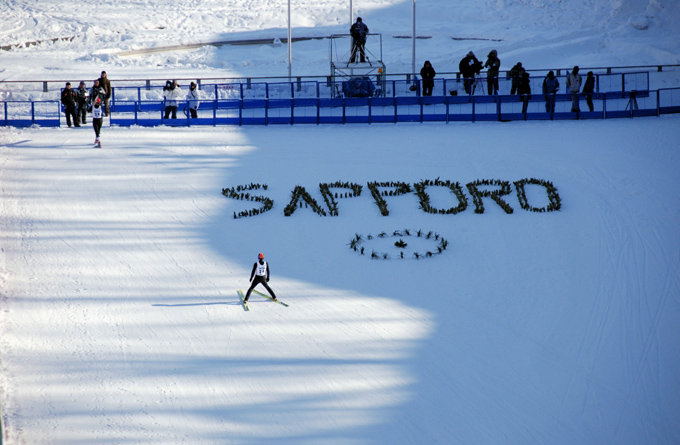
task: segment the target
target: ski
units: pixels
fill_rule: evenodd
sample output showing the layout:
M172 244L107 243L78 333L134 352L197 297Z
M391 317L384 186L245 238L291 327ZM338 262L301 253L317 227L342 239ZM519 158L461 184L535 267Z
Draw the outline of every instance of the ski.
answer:
M244 309L244 311L249 311L249 308L247 303L244 299L244 296L242 290L238 289L237 293L239 296L241 302Z
M270 300L280 304L286 307L288 307L290 306L286 303L277 299L275 300L270 296L257 290L253 290L253 292L258 294L259 295L269 299Z

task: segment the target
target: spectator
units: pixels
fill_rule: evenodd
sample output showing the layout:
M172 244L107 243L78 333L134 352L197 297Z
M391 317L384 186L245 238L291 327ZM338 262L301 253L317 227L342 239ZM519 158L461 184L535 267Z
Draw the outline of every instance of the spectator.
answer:
M181 89L176 81L172 81L168 80L164 88L165 112L164 119L170 119L168 118L176 119L177 117L178 100L180 99L181 95Z
M105 92L101 86L100 83L99 79L96 79L93 84L93 86L90 91L90 96L89 98L90 110L97 98L100 98L103 102L105 97Z
M199 104L199 99L197 87L196 83L192 81L190 85L190 88L187 94L186 99L188 102L188 106L191 118L197 118L197 111Z
M80 81L79 87L76 91L77 103L77 115L82 125L87 123L86 115L87 117L87 110L89 98L89 93L87 89L84 81Z
M573 69L567 76L566 85L568 90L571 95L572 103L571 112L580 113L579 92L581 88L582 81L582 77L579 73L579 67L575 65Z
M494 48L488 55L487 60L484 65L486 69L488 66L487 75L487 81L488 95L497 95L499 87L499 80L498 80L500 64L501 64L500 60L497 56L497 52Z
M510 94L513 95L516 93L521 79L525 70L523 67L521 62L519 62L514 66L513 66L509 72L509 76L511 79L511 89Z
M559 90L559 81L555 76L553 71L551 70L546 77L543 82L542 88L542 92L545 99L545 108L547 113L553 114L555 109L555 96Z
M356 22L350 27L350 34L352 38L352 48L351 52L350 63L355 63L357 52L360 52L360 62L366 62L365 51L365 46L369 29L363 22L361 17L357 17Z
M524 72L519 82L518 89L518 94L520 95L520 99L523 104L522 109L522 115L527 113L528 104L531 98L530 74L528 72Z
M473 86L475 81L475 74L478 74L481 70L482 64L476 57L472 51L469 51L465 57L459 62L459 71L463 77L465 90L468 95L474 94L474 90Z
M72 127L71 118L73 118L73 123L76 127L80 127L78 117L76 113L76 106L77 100L76 93L71 87L70 82L66 82L65 87L61 94L61 102L64 106L64 110L68 127Z
M589 71L586 78L583 89L582 91L586 99L587 104L590 112L594 112L594 106L592 100L594 90L595 86L595 80L593 72Z
M104 105L104 115L109 117L110 109L110 99L112 95L111 83L110 82L105 71L102 71L99 80L100 85L105 93L103 101Z
M433 91L434 83L434 78L436 73L430 61L426 60L423 66L420 71L421 78L422 80L423 96L431 96Z

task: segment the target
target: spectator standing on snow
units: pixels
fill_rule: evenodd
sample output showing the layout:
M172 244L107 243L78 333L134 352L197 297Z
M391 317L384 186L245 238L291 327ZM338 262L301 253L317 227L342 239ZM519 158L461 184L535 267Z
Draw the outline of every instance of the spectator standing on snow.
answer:
M87 89L84 81L81 81L77 90L76 89L77 105L77 116L82 124L87 124L87 111L89 99L89 93Z
M423 66L420 71L422 82L422 86L423 96L431 96L433 91L434 83L434 78L436 73L430 61L426 60Z
M277 301L277 299L272 289L267 284L270 278L270 271L268 262L264 261L264 257L263 253L258 253L258 261L253 266L250 278L251 284L244 298L244 303L247 302L252 291L258 284L262 284L270 294L273 300Z
M465 92L469 95L474 94L474 90L473 87L475 79L475 75L481 72L482 64L476 57L472 51L469 51L465 57L459 62L459 71L463 78Z
M582 91L586 100L590 112L594 112L594 107L592 99L595 86L595 80L593 72L589 71L586 78Z
M351 64L356 62L357 51L360 55L360 62L366 62L365 53L365 46L369 29L363 22L361 17L357 17L356 21L350 28L350 34L352 38L352 47L350 61Z
M520 99L523 105L522 108L522 115L527 113L528 104L531 98L531 94L530 75L528 72L524 72L519 82L518 89L518 94L520 95Z
M513 95L517 92L517 90L520 81L525 70L523 67L521 62L519 62L514 66L513 66L509 72L509 76L511 80L511 89L510 94Z
M497 51L493 48L488 55L487 60L484 65L486 69L488 66L487 75L487 85L488 95L497 95L499 87L499 81L498 79L500 66L501 62L497 55Z
M197 85L195 82L191 82L189 90L187 94L186 99L188 102L188 106L191 118L197 118L197 110L199 105Z
M556 95L559 90L559 81L555 76L553 71L551 70L546 77L543 82L542 88L542 92L545 99L545 106L546 112L551 114L554 113L555 107L555 101Z
M80 126L76 110L77 98L75 90L72 89L70 82L66 82L65 87L61 94L61 102L64 107L64 111L66 116L66 120L68 127L72 126L71 120L73 119L73 123L76 127Z
M93 84L93 86L90 91L89 102L91 108L98 97L104 102L105 97L105 90L101 87L99 79L96 79Z
M102 71L99 80L100 85L102 88L105 94L103 101L104 105L104 115L109 117L110 109L110 99L112 95L112 92L110 80L108 79L106 71Z
M181 89L176 81L172 81L168 80L164 88L165 112L164 119L170 119L168 118L176 119L177 117L178 102L181 98Z
M567 75L566 86L571 96L572 102L571 112L580 113L579 92L581 88L582 81L582 77L579 73L579 66L574 66L573 70Z

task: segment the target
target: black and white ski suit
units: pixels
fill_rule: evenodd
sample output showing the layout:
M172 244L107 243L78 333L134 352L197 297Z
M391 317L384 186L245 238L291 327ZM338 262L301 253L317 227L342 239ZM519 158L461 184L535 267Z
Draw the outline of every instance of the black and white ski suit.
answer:
M269 281L270 271L268 263L261 258L258 262L254 263L251 273L250 280L251 284L245 296L244 300L248 300L249 296L256 285L261 284L264 286L271 296L272 298L276 299L275 293L274 293L267 283Z

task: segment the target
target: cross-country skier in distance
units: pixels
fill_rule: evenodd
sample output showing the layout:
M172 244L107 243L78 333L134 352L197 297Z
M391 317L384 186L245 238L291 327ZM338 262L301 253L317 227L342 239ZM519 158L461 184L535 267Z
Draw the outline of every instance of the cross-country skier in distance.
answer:
M273 300L277 301L275 294L267 283L270 277L270 271L268 263L264 259L264 255L260 252L258 255L258 261L254 263L250 278L251 284L244 298L244 302L247 302L252 291L257 284L261 284L267 289Z

